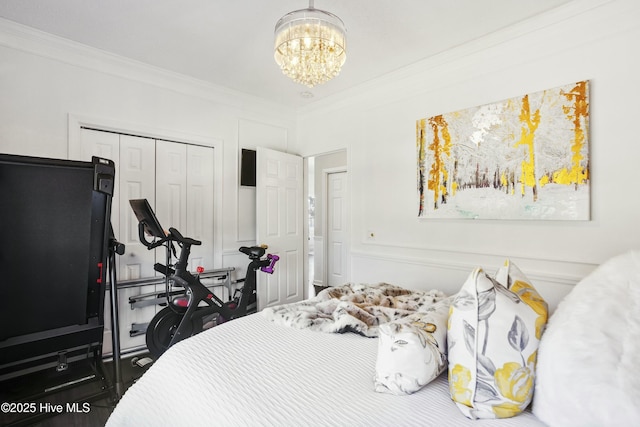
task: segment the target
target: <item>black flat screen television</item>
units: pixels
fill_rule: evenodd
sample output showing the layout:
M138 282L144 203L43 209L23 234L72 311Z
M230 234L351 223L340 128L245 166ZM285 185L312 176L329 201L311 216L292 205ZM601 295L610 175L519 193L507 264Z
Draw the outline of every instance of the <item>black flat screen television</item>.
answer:
M242 149L241 151L240 184L243 186L256 186L256 160L257 154L256 150Z
M102 342L104 301L106 277L108 233L115 169L112 161L94 157L91 162L72 161L0 154L0 262L0 378L8 366L15 366L26 360L36 360L46 355L89 344Z

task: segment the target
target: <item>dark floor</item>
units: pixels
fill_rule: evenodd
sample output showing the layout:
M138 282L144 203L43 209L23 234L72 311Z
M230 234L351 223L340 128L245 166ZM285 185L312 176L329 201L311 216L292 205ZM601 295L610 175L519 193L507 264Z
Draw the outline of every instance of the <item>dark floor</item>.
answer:
M0 403L2 407L0 414L0 426L70 427L74 426L91 427L103 427L111 413L116 402L113 369L112 362L105 363L102 371L90 363L82 362L74 365L70 364L69 369L63 374L57 374L53 368L40 372L0 382ZM132 357L122 359L121 365L122 379L121 388L123 392L143 374L148 366L140 367L132 363ZM52 391L44 392L48 388L54 387L74 381L74 385ZM143 354L136 357L140 358L147 356ZM35 415L36 419L29 416Z

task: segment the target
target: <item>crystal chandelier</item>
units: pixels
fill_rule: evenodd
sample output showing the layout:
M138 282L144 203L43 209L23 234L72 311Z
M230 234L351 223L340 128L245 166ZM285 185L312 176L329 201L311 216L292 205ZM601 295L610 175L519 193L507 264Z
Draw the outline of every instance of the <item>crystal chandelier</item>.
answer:
M275 39L274 56L283 73L295 81L310 87L324 83L338 75L346 59L346 29L341 19L331 13L313 8L313 0L310 0L308 8L294 11L283 16L277 23L275 29Z

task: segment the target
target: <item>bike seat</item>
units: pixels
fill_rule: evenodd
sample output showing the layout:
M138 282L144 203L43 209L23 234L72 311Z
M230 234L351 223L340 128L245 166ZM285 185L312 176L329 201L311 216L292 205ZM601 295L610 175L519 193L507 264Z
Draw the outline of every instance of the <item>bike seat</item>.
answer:
M246 247L239 247L239 251L250 257L248 258L254 259L258 259L262 257L266 253L266 249L258 246Z
M202 243L203 242L197 240L182 236L180 232L174 228L169 228L170 236L173 240L177 241L183 244L192 245L201 245Z

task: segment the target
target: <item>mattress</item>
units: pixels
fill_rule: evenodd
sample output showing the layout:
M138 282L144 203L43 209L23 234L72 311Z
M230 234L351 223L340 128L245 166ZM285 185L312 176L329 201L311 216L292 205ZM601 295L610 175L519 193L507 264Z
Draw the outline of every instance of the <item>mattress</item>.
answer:
M333 334L296 329L272 323L260 312L218 326L177 344L169 349L123 396L107 422L106 427L129 426L360 426L511 426L544 426L529 410L513 418L498 420L470 420L464 417L449 397L446 373L412 395L400 396L375 392L373 381L378 341L351 333Z

